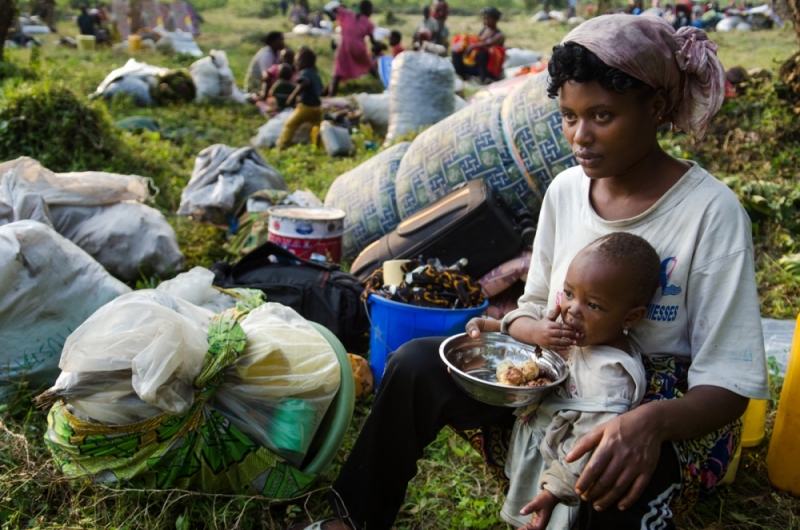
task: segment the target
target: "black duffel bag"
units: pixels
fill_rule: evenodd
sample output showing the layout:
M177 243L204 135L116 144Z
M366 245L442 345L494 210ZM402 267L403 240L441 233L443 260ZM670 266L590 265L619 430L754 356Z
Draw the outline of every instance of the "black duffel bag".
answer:
M317 262L300 258L276 244L269 242L256 248L236 263L218 262L210 267L215 274L214 285L223 288L243 287L258 289L265 293L268 302L276 302L291 307L305 318L326 327L337 336L349 352L365 352L368 346L370 324L366 308L359 298L365 285L352 275L340 270L338 265Z

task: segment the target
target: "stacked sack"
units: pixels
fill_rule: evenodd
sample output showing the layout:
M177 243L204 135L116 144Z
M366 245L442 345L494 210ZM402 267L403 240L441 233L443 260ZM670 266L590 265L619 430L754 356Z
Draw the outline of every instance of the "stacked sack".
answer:
M449 192L457 185L476 179L484 180L518 213L527 213L537 218L545 191L554 177L561 171L578 164L563 134L557 102L546 95L547 71L530 76L507 95L499 95L479 101L432 126L417 137L406 150L395 173L389 178L376 176L369 161L337 179L332 185L325 202L346 211L345 233L353 235L343 245L343 257L354 257L366 246L392 230L404 219ZM365 210L378 212L383 205L395 205L397 217L383 216L378 229L377 216L364 215ZM399 153L387 151L379 155L392 159ZM376 179L393 184L375 187Z

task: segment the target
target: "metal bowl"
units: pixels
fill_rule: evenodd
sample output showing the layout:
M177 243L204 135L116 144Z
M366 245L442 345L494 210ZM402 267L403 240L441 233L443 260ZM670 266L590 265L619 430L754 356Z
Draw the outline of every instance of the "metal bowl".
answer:
M560 355L552 351L543 349L537 355L537 347L519 342L507 335L499 333L482 333L478 339L471 338L465 332L447 339L440 345L440 356L448 367L450 373L457 385L474 398L485 403L498 406L517 407L538 403L557 386L565 380L568 374L568 366ZM496 370L498 363L508 359L518 365L531 358L553 383L549 385L538 387L516 387L497 383Z

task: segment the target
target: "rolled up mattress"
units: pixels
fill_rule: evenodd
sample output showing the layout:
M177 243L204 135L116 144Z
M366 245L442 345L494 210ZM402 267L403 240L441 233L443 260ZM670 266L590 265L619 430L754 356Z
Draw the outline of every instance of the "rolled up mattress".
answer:
M515 88L506 98L502 105L502 129L512 157L537 196L541 199L553 178L565 169L577 165L577 161L563 133L561 116L556 99L550 99L546 92L548 72L528 76L526 82Z
M513 210L520 212L525 211L538 212L541 203L539 198L533 191L512 158L504 140L501 123L501 107L505 96L496 96L476 102L423 132L414 141L400 164L396 182L397 204L400 218L404 219L423 207L446 194L458 185L471 180L483 179L491 185Z
M346 212L342 242L342 258L354 257L368 245L396 228L400 221L395 198L395 179L401 160L411 144L407 141L395 145L376 155L352 170L338 177L331 186L324 201L325 206L338 208Z

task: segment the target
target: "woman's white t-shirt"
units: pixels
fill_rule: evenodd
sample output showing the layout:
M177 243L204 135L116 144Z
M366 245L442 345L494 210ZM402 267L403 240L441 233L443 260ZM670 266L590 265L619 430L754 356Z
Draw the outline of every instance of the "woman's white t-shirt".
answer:
M690 363L688 386L711 385L725 388L747 398L769 399L764 347L755 277L751 225L746 213L731 190L694 163L692 168L652 207L637 217L608 222L597 215L590 203L590 180L579 165L557 175L547 191L540 215L525 292L519 300L519 309L505 316L503 330L517 317L524 315L542 320L555 307L570 263L579 251L598 238L612 232L623 231L641 236L653 246L662 260L659 288L649 304L646 318L631 330L630 338L644 356L673 355L681 361Z

